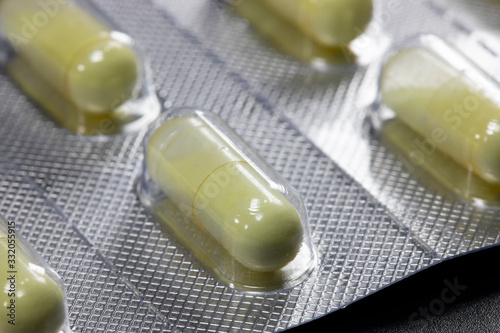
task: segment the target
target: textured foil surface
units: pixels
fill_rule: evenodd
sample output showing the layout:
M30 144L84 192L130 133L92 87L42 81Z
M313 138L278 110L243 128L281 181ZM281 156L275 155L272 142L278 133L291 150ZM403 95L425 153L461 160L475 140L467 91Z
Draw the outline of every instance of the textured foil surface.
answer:
M404 1L379 2L375 19L358 47L368 55L360 66L319 71L282 54L257 35L245 20L236 16L231 4L215 0L100 0L95 3L143 46L150 60L156 88L165 108L176 106L192 106L216 112L303 196L308 211L313 240L319 252L319 266L305 282L289 290L266 294L247 294L229 289L215 280L173 239L163 232L138 201L135 190L142 160L142 140L147 129L132 135L102 139L76 136L53 122L51 118L25 97L5 74L0 75L0 213L19 224L21 233L60 274L66 286L71 327L78 332L275 332L305 322L340 308L414 272L445 258L497 243L500 237L500 214L496 209L479 209L459 201L408 171L396 153L384 145L370 127L371 105L377 94L377 75L384 55L390 47L417 33L434 33L451 41L493 75L500 75L493 27L500 10L492 1Z

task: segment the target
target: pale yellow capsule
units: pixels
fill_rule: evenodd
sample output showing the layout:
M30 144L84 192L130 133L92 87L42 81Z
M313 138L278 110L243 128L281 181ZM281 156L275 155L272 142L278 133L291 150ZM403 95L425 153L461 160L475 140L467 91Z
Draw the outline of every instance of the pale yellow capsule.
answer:
M15 229L8 228L4 225L5 221L0 217L0 275L0 303L2 310L2 318L0 322L0 332L5 333L57 333L62 329L66 319L66 308L64 296L60 281L56 281L57 276L37 254L15 233Z
M12 45L23 62L47 84L83 112L100 113L111 112L118 106L132 97L138 86L140 65L138 58L132 49L125 43L115 38L110 30L84 10L70 1L55 0L49 1L23 0L1 0L0 5L0 22L3 35ZM27 85L21 81L21 86Z
M471 64L464 60L460 60L464 66L456 67L453 64L458 55L451 52L441 55L422 47L413 47L399 52L388 61L384 67L381 81L382 97L385 104L396 113L398 119L424 138L414 142L424 156L432 154L437 149L449 156L464 168L473 172L480 177L490 183L500 184L500 104L497 98L500 86ZM486 93L485 87L495 91Z
M372 19L373 11L373 5L372 0L264 0L262 1L277 13L300 28L304 33L308 35L319 43L328 46L339 46L347 44L363 33Z
M291 262L300 250L305 235L301 219L295 207L277 190L271 187L265 176L256 170L252 162L243 156L219 133L200 117L182 116L166 122L154 132L147 147L146 163L149 174L165 193L167 197L189 216L199 228L207 231L226 250L245 267L261 272L275 271Z
M356 58L353 52L347 47L335 45L336 46L330 46L318 43L294 24L277 14L264 3L267 0L245 0L238 3L235 9L238 14L251 22L254 29L280 49L302 61L318 66L321 68L322 64L341 65L352 63Z

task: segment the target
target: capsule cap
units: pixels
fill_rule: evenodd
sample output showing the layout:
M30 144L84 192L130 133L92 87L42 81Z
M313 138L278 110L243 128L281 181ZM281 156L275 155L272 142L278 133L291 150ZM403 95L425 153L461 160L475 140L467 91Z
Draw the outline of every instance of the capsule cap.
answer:
M69 93L75 104L83 110L91 112L109 112L131 98L138 87L139 71L138 59L129 46L125 45L118 41L110 40L103 40L95 43L81 51L73 61L68 72L68 87Z

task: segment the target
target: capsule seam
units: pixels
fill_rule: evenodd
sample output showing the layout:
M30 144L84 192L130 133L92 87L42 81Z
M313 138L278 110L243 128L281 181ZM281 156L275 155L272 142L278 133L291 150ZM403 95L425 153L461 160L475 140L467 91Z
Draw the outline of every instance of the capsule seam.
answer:
M198 196L198 194L202 187L211 175L215 173L218 170L228 165L238 163L243 163L250 164L246 161L242 160L236 160L238 161L233 161L225 163L216 168L208 174L205 178L200 184L195 193L192 204L192 216L195 223L201 230L205 231L206 229L198 220L195 213L195 205L196 199Z

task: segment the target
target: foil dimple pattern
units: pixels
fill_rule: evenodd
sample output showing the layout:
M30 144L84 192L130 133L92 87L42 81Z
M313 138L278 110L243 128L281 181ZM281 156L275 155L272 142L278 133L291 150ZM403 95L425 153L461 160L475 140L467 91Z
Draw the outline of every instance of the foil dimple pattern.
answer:
M60 276L64 284L66 293L70 327L76 332L163 332L171 327L162 316L157 315L115 271L110 267L97 248L89 244L78 228L67 221L66 217L43 192L33 179L18 171L16 165L4 155L0 155L0 212L7 220L16 222L16 230L50 265Z

